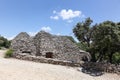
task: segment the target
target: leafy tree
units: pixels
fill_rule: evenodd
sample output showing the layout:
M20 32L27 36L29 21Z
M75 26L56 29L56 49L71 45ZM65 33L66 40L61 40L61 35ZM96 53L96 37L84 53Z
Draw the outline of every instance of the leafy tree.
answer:
M5 38L1 36L0 37L0 47L2 47L9 48L10 46L10 41L9 41Z
M117 55L120 54L120 22L118 23L117 23L110 21L105 21L99 24L95 24L94 26L91 26L91 24L93 21L89 18L87 18L84 22L80 22L76 24L77 25L73 28L73 32L74 34L80 42L79 42L78 46L79 45L82 50L82 47L86 47L85 46L81 44L84 44L82 43L87 44L86 48L83 49L86 50L91 53L92 59L92 61L107 61L113 63L111 62L115 61L113 62L118 61L120 60L118 58L120 57L116 57L115 53L117 53Z
M91 37L92 31L91 27L91 23L94 22L89 18L85 18L87 19L83 22L80 22L76 24L77 25L73 28L73 32L74 34L80 42L86 43L88 47L90 47Z
M118 53L114 53L113 55L113 59L112 57L113 60L113 63L120 63L120 53L116 52Z
M99 52L98 60L96 61L102 61L106 59L110 62L112 63L113 59L112 61L113 54L120 51L119 48L120 50L120 34L119 25L111 21L103 21L105 22L98 24L100 25L96 25L96 29L93 31L92 38L93 43L91 44L94 46L94 50Z
M92 22L94 21L89 18L86 18L86 20L82 22L77 23L73 29L73 34L74 32L75 38L76 36L79 41L80 42L76 44L80 47L79 48L87 51L91 53L91 56L93 56L92 59L92 61L95 61L95 55L90 48L92 40L91 40L92 38L92 34L93 30L97 27L91 26Z
M0 46L3 46L4 42L3 40L0 40Z
M66 37L71 41L74 43L76 43L76 42L72 36L64 36Z
M86 43L77 42L76 44L79 48L80 49L87 51L88 49L88 47Z

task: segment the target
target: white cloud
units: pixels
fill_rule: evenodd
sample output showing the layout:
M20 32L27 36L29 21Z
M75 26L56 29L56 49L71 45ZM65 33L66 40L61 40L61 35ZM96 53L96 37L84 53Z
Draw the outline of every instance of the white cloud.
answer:
M47 27L43 27L39 30L44 30L42 31L48 32L52 31L52 30L48 25ZM29 32L27 33L31 36L35 36L39 31L35 31L37 32ZM15 35L14 35L10 37L4 37L7 38L9 40L11 40L15 38L17 36Z
M40 30L47 32L50 32L52 29L48 26L46 27L42 27ZM29 32L27 33L31 36L35 36L39 31L35 31L37 32Z
M15 35L14 35L10 37L4 37L7 38L9 40L11 40L15 38Z
M56 35L60 36L62 34L58 33Z
M54 10L53 13L54 14L58 13Z
M54 10L53 13L55 16L52 16L49 18L57 20L60 18L64 20L72 20L73 18L82 17L82 15L83 15L81 11L78 10L74 11L71 9L65 10L67 9L63 9L59 12L58 12Z
M41 30L47 32L49 32L53 30L48 26L46 27L42 27Z
M68 11L65 9L61 10L61 12L59 14L62 19L65 20L71 19L76 17L80 17L81 15L81 11L74 11L70 9Z
M50 16L51 19L58 20L60 18L57 16Z
M27 33L31 36L35 36L38 32L38 31L34 32L29 32ZM17 36L15 35L14 35L10 37L4 37L7 38L9 40L11 40L15 38Z
M27 33L31 36L35 36L38 32L38 31L34 32L29 32Z

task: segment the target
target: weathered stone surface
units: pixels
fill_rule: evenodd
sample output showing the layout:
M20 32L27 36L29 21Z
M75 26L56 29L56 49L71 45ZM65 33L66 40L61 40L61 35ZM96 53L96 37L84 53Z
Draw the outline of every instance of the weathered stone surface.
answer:
M23 54L24 53L34 55L36 54L36 48L34 44L33 40L26 32L22 32L19 34L12 40L11 47L14 51L14 55L18 54L19 53Z
M53 53L52 59L53 58L55 58L61 60L65 60L72 61L76 63L79 63L80 61L83 57L87 57L89 60L90 56L89 53L86 52L81 50L72 42L66 37L64 36L60 36L52 35L43 31L39 32L34 38L35 46L36 44L37 55L44 56L45 56L47 52L49 52Z
M18 59L31 61L43 63L46 63L58 65L70 66L75 67L80 67L82 65L79 63L71 63L71 61L60 60L56 59L49 58L45 58L41 56L36 57L36 56L29 55L25 54L16 54L16 56L13 56L13 57Z
M99 71L111 73L115 73L120 74L120 65L116 64L118 65L107 63L97 62L99 63L92 62L88 62L83 64L82 63L82 67L85 68L83 69L89 71L87 72Z
M73 63L80 63L83 58L88 58L86 59L90 60L90 56L89 53L86 52L79 49L76 45L77 44L75 44L66 37L64 36L60 36L52 35L46 32L42 31L41 31L33 37L30 37L27 33L23 32L21 33L12 40L11 48L14 50L14 56L17 56L17 54L26 54L30 55L39 56L47 58L51 58L61 60L69 61ZM57 64L57 63L50 61L47 62L49 63L53 63ZM31 60L30 58L29 60ZM45 60L44 62L46 62Z

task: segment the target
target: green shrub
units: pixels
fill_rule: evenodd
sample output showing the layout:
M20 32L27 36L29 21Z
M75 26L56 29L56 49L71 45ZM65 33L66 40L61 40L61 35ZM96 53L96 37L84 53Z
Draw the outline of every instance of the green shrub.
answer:
M113 56L113 63L120 63L120 53L115 53Z
M12 57L13 51L12 49L8 49L10 50L6 50L8 51L6 52L4 57L7 58Z

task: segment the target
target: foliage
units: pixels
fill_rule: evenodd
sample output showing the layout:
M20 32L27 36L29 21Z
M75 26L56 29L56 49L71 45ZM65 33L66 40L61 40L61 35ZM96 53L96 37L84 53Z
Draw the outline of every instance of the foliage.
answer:
M100 25L96 25L96 29L93 31L92 38L93 43L91 44L93 45L95 50L97 51L95 52L99 52L98 61L107 60L107 61L112 63L112 58L114 53L119 52L120 44L120 37L119 39L120 35L119 35L120 33L119 28L117 24L111 21L103 21L105 22L98 24Z
M6 52L4 57L7 58L12 57L13 51L12 49L8 49L10 50L6 50L8 51Z
M72 36L64 36L66 37L74 43L76 43L76 42Z
M10 46L10 41L9 41L5 38L1 36L0 37L0 47L2 47L9 48Z
M114 54L113 55L113 63L120 63L120 53L116 53Z
M99 24L95 24L94 26L91 26L91 24L93 21L89 18L88 18L83 22L76 23L78 24L74 27L73 32L74 34L80 42L79 42L78 46L79 44L80 48L85 50L91 53L92 59L92 61L98 61L98 62L103 61L112 62L110 63L117 61L119 61L119 57L117 57L113 54L117 53L120 54L120 23L116 23L111 21L105 21ZM84 44L82 43L87 44L87 46L83 45ZM80 44L81 42L82 44Z
M78 49L81 49L87 51L88 49L88 47L86 43L83 43L79 42L75 44L80 48Z
M76 42L72 36L65 36L79 47L78 48L82 49L83 50L87 50L88 46L87 47L87 43Z
M87 43L88 47L90 46L91 36L92 33L91 24L93 21L89 18L87 18L84 22L80 22L76 24L77 25L73 28L73 32L75 36L76 36L79 41Z

